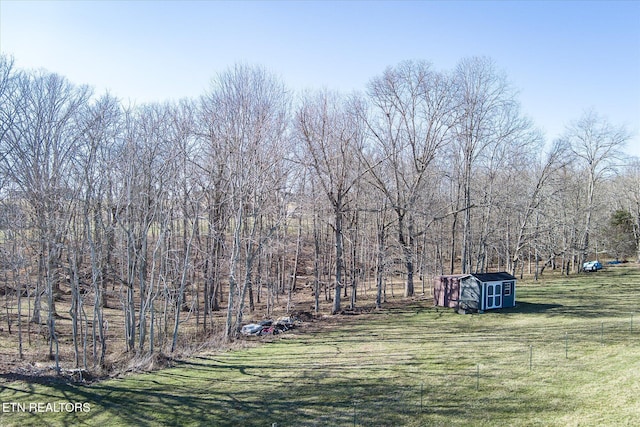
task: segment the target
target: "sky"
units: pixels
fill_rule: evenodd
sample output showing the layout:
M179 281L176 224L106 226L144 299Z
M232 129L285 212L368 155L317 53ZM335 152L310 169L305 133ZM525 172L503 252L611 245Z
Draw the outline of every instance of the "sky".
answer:
M262 66L282 79L294 91L326 89L348 92L366 90L367 82L403 60L427 60L438 70L451 71L463 57L490 56L518 91L522 110L551 142L587 110L593 110L616 126L624 126L632 133L625 152L640 157L640 1L294 1L113 1L48 1L0 0L0 52L13 57L18 68L29 69L43 68L62 75L74 83L91 85L98 95L108 91L127 103L163 102L205 94L215 76L238 63Z

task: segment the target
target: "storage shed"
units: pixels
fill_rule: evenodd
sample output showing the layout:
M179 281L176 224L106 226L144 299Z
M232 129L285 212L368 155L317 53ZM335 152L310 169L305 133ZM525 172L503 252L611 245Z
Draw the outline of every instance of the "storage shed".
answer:
M436 277L433 290L434 304L438 306L454 308L459 312L472 312L511 307L516 305L515 291L516 277L506 272L482 273L459 275L449 275Z

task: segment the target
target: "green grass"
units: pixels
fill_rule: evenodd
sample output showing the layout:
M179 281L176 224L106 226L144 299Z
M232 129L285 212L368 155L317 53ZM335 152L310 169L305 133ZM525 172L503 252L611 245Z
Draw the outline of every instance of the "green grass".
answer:
M0 413L0 425L129 425L144 426L167 425L256 426L350 426L357 425L396 426L456 425L605 426L638 425L640 402L640 271L630 268L614 268L607 271L566 278L559 277L518 285L516 308L479 315L455 315L451 310L434 308L424 301L411 302L402 308L383 310L369 315L344 317L340 325L320 331L292 331L271 343L237 351L193 358L168 369L85 386L68 384L46 385L22 382L1 382L0 401L30 403L89 402L90 412L66 413Z

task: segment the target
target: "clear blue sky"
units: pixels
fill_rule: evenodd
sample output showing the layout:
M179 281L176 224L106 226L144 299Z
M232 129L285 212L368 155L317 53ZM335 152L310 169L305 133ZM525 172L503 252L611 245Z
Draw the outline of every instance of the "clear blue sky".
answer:
M290 1L281 2L159 1L28 1L0 0L0 51L13 56L19 68L44 68L68 77L72 82L92 85L98 93L108 90L126 102L161 101L201 95L208 87L213 76L238 62L261 65L280 76L293 90L327 88L345 91L363 90L369 80L389 66L406 59L425 59L441 70L452 70L458 61L466 56L484 55L492 57L519 91L523 111L544 131L549 140L559 136L567 123L578 118L585 109L592 108L615 124L626 125L634 134L626 151L640 157L640 1L531 1L487 1L333 2Z

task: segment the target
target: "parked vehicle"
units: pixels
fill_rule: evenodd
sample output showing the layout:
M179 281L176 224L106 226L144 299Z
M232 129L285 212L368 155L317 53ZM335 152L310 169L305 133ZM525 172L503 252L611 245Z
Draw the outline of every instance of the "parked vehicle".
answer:
M590 261L583 264L583 271L588 272L595 272L603 268L601 263L598 261Z

